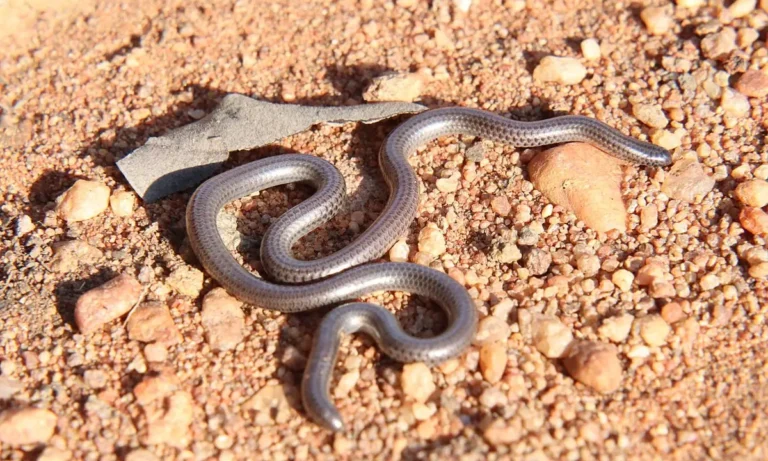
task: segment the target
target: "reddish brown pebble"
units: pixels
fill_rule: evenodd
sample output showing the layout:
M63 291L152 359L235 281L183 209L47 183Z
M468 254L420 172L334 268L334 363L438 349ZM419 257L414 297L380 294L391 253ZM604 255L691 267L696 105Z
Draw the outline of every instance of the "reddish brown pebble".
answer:
M606 232L613 229L625 232L627 215L620 189L621 170L617 161L593 146L583 143L570 143L544 151L537 155L529 164L529 173L533 183L550 201L573 211L578 218L597 231Z
M566 369L574 379L602 393L609 393L619 389L623 376L623 370L614 346L602 343L589 341L578 341L573 343L567 352L563 361Z
M54 413L46 409L34 408L23 408L19 409L8 409L0 413L0 442L13 446L43 443L50 439L56 429L57 417Z
M434 391L435 387L430 369L426 364L418 362L417 363L407 364L403 366L403 370L401 376L401 384L404 394L417 402L425 402L431 395Z
M715 180L705 173L700 163L694 159L686 159L676 162L667 174L661 190L671 197L693 203L697 196L704 196L712 190L715 184Z
M502 342L495 342L481 346L479 361L481 372L485 380L490 383L496 383L501 380L505 370L507 361L507 357L506 348Z
M752 69L746 71L735 83L734 88L739 92L749 97L762 98L768 96L768 74L762 71Z
M103 285L93 289L80 296L76 304L74 315L76 324L83 334L93 333L104 325L120 317L129 311L139 300L142 294L142 286L136 279L126 274L121 274Z
M241 307L243 303L231 296L222 288L217 288L210 291L203 299L202 318L202 323L205 330L206 339L212 349L217 350L230 350L236 347L242 340L245 334L245 316Z
M97 216L107 209L109 203L110 189L105 185L97 181L77 180L73 186L61 195L57 201L56 209L65 221L70 222L84 221Z
M100 261L103 257L103 253L97 248L85 242L78 240L68 240L70 241L59 242L54 245L54 257L50 264L50 268L57 272L71 272L77 269L79 265L89 265Z
M511 206L507 197L503 196L496 196L491 201L491 207L494 212L501 216L508 216L511 210Z
M682 307L679 303L675 302L671 302L664 305L661 310L661 315L664 320L669 324L673 324L685 318L686 317Z
M760 179L754 179L743 182L735 188L734 193L735 197L743 204L749 207L761 208L768 205L768 182Z
M754 235L759 235L768 234L768 214L759 208L746 207L741 210L739 216L739 220L743 228Z
M168 308L164 303L152 301L140 304L131 314L127 322L127 328L130 339L145 342L155 342L167 346L173 345L178 343L183 339L181 334L175 324Z
M425 77L417 73L389 73L375 78L363 94L363 99L368 102L399 101L410 102L419 99L424 83Z

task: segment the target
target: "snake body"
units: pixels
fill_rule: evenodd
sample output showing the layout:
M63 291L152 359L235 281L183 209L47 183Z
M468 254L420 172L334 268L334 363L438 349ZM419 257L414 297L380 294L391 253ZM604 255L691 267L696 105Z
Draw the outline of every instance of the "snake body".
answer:
M382 256L397 239L405 235L417 212L419 187L417 178L407 159L420 145L444 135L455 134L473 135L519 147L534 147L574 141L587 142L618 158L642 165L661 166L671 163L670 154L665 149L629 137L597 120L581 116L563 116L535 122L514 121L482 110L455 107L431 110L416 115L397 127L388 137L379 154L379 163L390 192L386 206L371 226L349 245L332 255L311 261L296 260L291 250L298 240L335 215L344 202L346 195L343 178L335 167L322 159L307 155L290 154L260 160L235 168L208 180L195 191L188 204L186 219L190 243L205 269L231 294L247 303L282 312L299 312L352 300L379 291L402 291L426 297L440 305L447 313L448 325L445 331L429 339L416 338L404 333L393 315L381 307L364 303L346 304L331 311L323 320L316 334L302 382L302 397L306 411L319 424L332 430L342 430L343 422L329 395L330 382L341 336L361 331L371 336L388 356L403 362L419 361L434 364L456 356L467 348L475 332L477 317L473 302L466 289L444 273L424 266L406 263L362 264ZM260 190L292 182L307 182L317 190L310 198L285 213L272 223L262 239L261 260L265 272L278 284L258 277L241 266L228 251L217 229L217 214L226 203Z

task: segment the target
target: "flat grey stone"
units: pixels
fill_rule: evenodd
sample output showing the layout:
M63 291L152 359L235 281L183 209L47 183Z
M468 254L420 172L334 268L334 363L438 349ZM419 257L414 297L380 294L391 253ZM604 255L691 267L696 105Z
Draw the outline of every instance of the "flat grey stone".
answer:
M198 121L173 130L162 136L149 139L146 144L116 163L119 168L137 194L147 203L155 201L168 195L196 186L217 172L221 164L228 159L229 152L252 149L272 143L280 139L306 130L319 123L340 124L351 122L372 123L401 114L421 112L427 108L418 104L399 102L388 102L353 106L325 107L277 104L256 100L237 94L228 94L213 112Z

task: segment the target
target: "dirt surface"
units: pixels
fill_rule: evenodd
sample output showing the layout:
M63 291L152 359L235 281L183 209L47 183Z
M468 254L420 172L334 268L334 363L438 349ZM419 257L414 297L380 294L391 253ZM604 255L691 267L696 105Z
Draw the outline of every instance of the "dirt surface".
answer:
M0 257L0 458L53 460L248 459L767 459L768 450L768 348L765 234L759 231L763 199L745 200L733 193L739 184L768 177L766 98L730 99L745 70L766 71L768 12L748 0L727 11L719 1L688 9L669 2L475 0L464 13L465 1L400 1L193 2L143 0L49 9L42 3L0 2L0 17L9 24L0 37L1 252ZM203 296L217 285L207 275L201 290L193 268L201 269L185 243L183 216L190 190L147 205L140 202L128 217L108 209L85 221L65 222L56 209L56 199L79 178L103 182L114 192L130 189L114 163L147 140L208 113L225 94L235 92L270 101L323 105L359 104L370 79L389 71L420 73L425 79L420 104L473 106L518 119L540 119L565 112L595 117L633 136L670 145L678 168L689 168L697 185L714 177L714 187L689 200L673 183L691 177L656 168L625 167L622 190L629 216L626 233L597 234L564 207L554 206L529 182L525 165L536 152L460 137L444 138L423 148L412 162L424 185L421 208L407 241L412 258L464 280L483 318L481 333L498 339L490 346L473 345L460 359L430 370L435 390L427 396L411 395L402 387L403 366L379 354L369 338L345 340L335 381L349 388L335 398L349 429L335 436L308 421L297 398L303 366L320 313L288 316L245 305L245 338L231 351L213 352L201 312ZM284 152L312 153L335 163L345 175L352 198L348 212L304 239L296 252L305 259L328 254L345 245L374 220L386 197L375 154L396 120L373 125L320 126L256 151L233 154L229 166ZM130 338L124 316L85 336L74 323L77 298L121 274L136 277L173 341L155 345ZM237 202L240 230L257 237L273 218L312 193L303 187L282 187ZM409 333L430 335L445 324L436 309L397 293L372 297L395 312ZM533 78L535 67L545 55L573 56L587 68L585 79L566 85ZM550 358L565 327L584 351L593 343L611 366L584 372L584 360ZM417 249L418 235L431 222L445 235L446 251L428 260ZM75 239L97 248L55 256L56 243ZM579 43L589 37L599 42L602 58L584 59ZM56 418L26 412L31 407L49 410ZM256 252L243 256L256 268ZM642 104L662 108L661 118Z

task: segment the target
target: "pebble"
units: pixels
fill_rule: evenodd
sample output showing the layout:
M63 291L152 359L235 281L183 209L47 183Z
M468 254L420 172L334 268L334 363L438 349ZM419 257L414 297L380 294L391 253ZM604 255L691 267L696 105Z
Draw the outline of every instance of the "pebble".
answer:
M500 342L494 342L483 345L480 350L479 363L480 369L483 376L486 381L493 384L500 381L504 373L507 362L507 352L504 343Z
M576 262L577 267L582 273L586 277L592 277L598 274L601 264L599 257L595 255L581 255L577 257Z
M692 9L697 8L703 5L706 1L707 0L677 0L677 5L682 8L690 8Z
M666 345L666 338L671 332L671 328L669 325L660 315L653 314L637 319L635 322L635 326L639 331L639 333L645 343L652 347Z
M143 380L134 386L133 393L137 403L143 406L147 405L169 396L178 389L179 385L178 379L170 372L166 371L155 375L145 376Z
M633 115L641 122L653 128L663 128L667 126L669 122L663 110L659 105L640 103L633 105Z
M68 222L84 221L93 218L97 216L107 209L109 203L110 189L102 183L94 181L78 180L75 184L61 195L57 200L56 210L63 219Z
M651 135L651 142L655 144L668 150L673 150L680 146L682 143L681 137L679 133L674 133L665 129L654 131Z
M533 246L537 244L539 240L539 234L530 226L524 226L520 231L517 241L519 245L529 246Z
M461 177L460 173L456 172L449 177L437 179L436 184L436 188L440 191L445 193L449 193L454 192L458 189L460 183L459 182Z
M46 409L27 407L28 408L10 409L6 409L0 413L0 442L12 446L18 446L32 444L44 443L50 439L55 431L58 418L54 413Z
M36 459L36 461L69 461L72 457L72 453L68 451L53 447L54 446L49 446L44 449Z
M583 340L572 343L563 360L563 364L570 375L576 380L602 393L609 393L619 389L623 376L623 370L616 351L615 347L604 343Z
M748 98L742 94L729 88L724 88L721 99L721 106L725 112L736 117L746 117L750 112L751 107Z
M407 262L410 252L410 248L408 244L404 241L400 240L393 245L389 252L389 257L390 261L395 262Z
M547 56L542 59L533 72L533 79L542 82L552 82L567 85L579 84L587 76L587 70L578 59L570 57Z
M144 355L146 360L151 363L161 363L166 361L168 356L168 351L163 344L155 343L149 343L144 348Z
M768 74L759 70L749 69L735 82L734 88L740 93L749 97L760 98L765 98L768 94Z
M737 49L736 41L737 35L734 29L729 27L725 27L719 32L710 34L703 38L700 45L703 55L709 59L715 59L727 57L733 50Z
M160 458L148 449L138 448L140 449L135 449L130 452L125 456L124 461L160 461Z
M748 15L750 13L756 8L757 4L757 0L737 0L728 7L728 12L731 17L735 19L741 18Z
M203 287L204 275L200 270L186 265L181 265L173 270L166 281L167 285L169 286L180 294L194 298L198 297Z
M355 369L344 374L340 377L337 385L334 390L334 396L337 398L342 398L349 395L349 394L356 385L359 378L360 374L359 370Z
M49 267L54 271L62 273L75 271L80 264L91 265L97 263L103 258L103 254L101 250L85 242L78 240L68 240L70 241L58 242L53 245L53 251L54 255L52 259Z
M550 251L534 248L527 255L525 261L525 267L529 270L531 274L536 276L545 274L550 268L552 261L552 257Z
M18 238L31 232L36 228L31 218L27 215L21 215L16 219L15 234Z
M148 343L155 342L167 346L173 345L181 342L183 338L175 324L166 303L155 301L149 301L141 304L135 309L131 313L127 321L126 326L130 339Z
M502 236L497 236L492 243L492 248L489 256L493 260L503 264L510 264L520 260L523 256L518 246L514 243Z
M740 212L739 217L739 221L744 229L754 235L761 235L768 234L768 214L759 208L745 207Z
M768 0L760 0L760 8L764 11L768 13Z
M74 313L75 321L81 333L86 334L93 333L104 325L120 317L133 308L142 296L142 286L136 279L126 274L121 274L104 284L81 295L76 304Z
M500 301L491 307L491 311L493 316L503 321L507 319L512 311L515 307L515 303L509 298L505 298Z
M686 158L676 162L666 174L662 187L662 191L670 197L691 203L694 202L697 196L703 197L713 189L715 184L715 179L705 173L700 163L696 159Z
M405 395L417 402L426 402L436 389L431 371L427 365L419 362L404 365L401 375L401 383L402 389Z
M666 7L645 7L640 14L641 18L649 32L653 35L664 35L674 26L674 19L671 14L672 13L670 9Z
M418 248L420 252L426 253L435 257L438 257L446 252L446 243L445 238L439 228L433 224L430 223L420 231L418 238Z
M263 387L243 404L244 410L256 410L255 423L260 426L264 426L285 423L291 418L291 407L282 385L275 384L271 384Z
M485 157L486 150L485 146L482 142L478 142L467 148L464 154L466 159L472 162L478 163L482 161Z
M768 205L768 181L757 179L753 179L741 183L735 188L734 193L735 197L743 204L747 206L761 208Z
M595 61L601 59L601 49L598 41L593 38L589 38L581 41L580 46L584 58L590 61Z
M484 318L479 322L475 336L472 342L475 345L480 346L494 342L501 342L507 340L511 333L510 328L506 321L503 320L497 316L493 315Z
M165 407L166 411L159 416L155 414L148 418L147 432L143 442L147 444L166 444L173 447L182 448L187 446L190 441L190 433L189 429L193 420L194 412L194 405L192 396L188 392L182 391L178 391L168 397Z
M750 276L756 279L768 279L768 262L763 262L750 266L748 272Z
M497 214L501 216L508 216L511 211L511 205L509 201L506 196L495 196L491 201L491 207L493 211Z
M437 409L434 404L425 404L420 402L416 402L411 407L414 418L418 421L423 421L428 419L436 413Z
M467 13L469 10L472 4L472 0L453 0L454 5L457 10L463 13Z
M702 290L711 290L717 287L721 284L720 278L715 274L705 274L699 281L700 286Z
M627 292L631 289L633 281L635 277L631 272L625 269L618 269L612 274L611 281L623 292Z
M92 389L96 389L97 390L106 387L108 381L108 377L106 373L102 370L98 369L89 369L84 372L83 376L83 380L86 385Z
M664 321L671 325L679 321L684 319L686 316L681 305L676 302L671 302L664 305L661 310L660 314Z
M374 78L363 94L363 99L368 102L400 101L411 102L419 99L425 82L423 74L415 73L389 73Z
M600 334L604 336L612 342L621 343L627 338L631 330L635 317L633 315L625 313L605 319L598 330Z
M134 193L127 191L115 191L109 199L111 211L117 216L122 217L127 217L132 215L136 200L136 197Z
M490 445L495 446L510 444L514 443L521 439L524 435L524 431L521 431L521 428L515 425L509 425L502 419L500 418L493 421L483 432L483 437Z
M507 405L508 399L505 393L495 387L489 387L483 391L478 400L482 406L490 409Z
M651 283L648 290L651 297L655 299L662 298L670 298L676 296L676 291L674 287L671 283L664 281L655 281Z
M245 316L242 308L242 302L231 296L222 288L215 288L205 295L202 304L201 322L205 332L205 337L211 349L223 351L234 349L243 339L245 335Z
M19 381L15 379L5 376L0 376L0 400L7 400L12 398L16 394L20 392L24 389L24 385Z
M577 218L593 229L599 232L606 232L611 230L626 231L627 214L621 191L622 172L619 164L616 160L591 145L583 143L569 143L545 151L537 155L529 164L529 174L536 189L540 191L552 202L574 212Z
M560 358L573 340L573 335L570 329L557 318L553 316L551 317L542 317L535 319L532 325L532 330L533 343L537 350L549 358Z
M354 442L343 435L343 434L338 433L334 436L333 445L334 453L341 455L346 455L354 446Z

